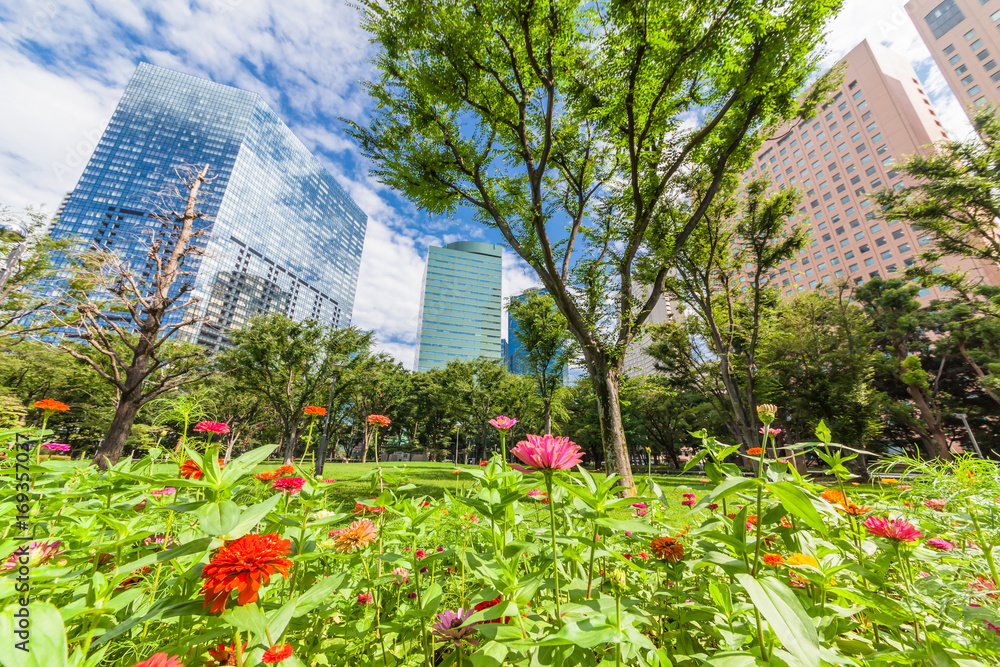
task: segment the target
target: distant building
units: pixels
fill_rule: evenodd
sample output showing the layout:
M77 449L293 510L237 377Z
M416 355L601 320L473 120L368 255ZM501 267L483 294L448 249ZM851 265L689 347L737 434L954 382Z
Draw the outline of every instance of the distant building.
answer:
M415 370L422 371L443 367L450 361L469 361L481 357L501 360L501 308L502 246L478 242L456 242L443 247L430 247L422 288Z
M905 6L918 32L927 46L950 87L971 119L981 107L1000 104L1000 29L1000 3L987 0L911 0Z
M626 375L635 378L652 375L658 373L655 367L655 359L646 352L646 347L652 342L650 336L644 328L648 326L663 324L673 320L675 316L675 309L671 301L666 294L662 294L654 306L639 332L633 340L626 348L623 369ZM644 293L649 294L648 287Z
M841 87L812 120L798 120L763 143L742 181L767 176L773 191L795 186L803 194L795 222L811 230L811 240L803 251L783 264L768 276L768 284L777 286L784 297L811 290L832 290L832 285L843 281L857 286L872 278L899 276L932 241L931 236L905 223L882 221L867 198L869 193L888 187L902 189L910 182L896 167L910 155L930 153L933 143L948 138L910 63L903 56L866 40L845 55L846 69ZM949 268L959 268L996 285L996 269L981 263L946 258L942 263ZM922 298L940 298L939 287L921 290Z
M337 182L258 95L142 62L132 77L105 132L74 190L60 207L60 215L51 233L55 237L77 237L81 245L110 249L126 260L141 282L150 278L154 269L146 255L151 236L167 240L171 230L154 217L163 191L180 186L174 170L182 165L209 166L212 181L204 186L200 207L207 236L203 257L190 257L184 269L192 274L181 279L192 284L195 303L173 314L167 324L189 314L204 317L207 321L180 333L187 339L215 349L226 343L225 330L242 326L254 315L277 312L296 320L313 319L338 326L350 325L367 217ZM52 293L59 292L57 280L47 287Z

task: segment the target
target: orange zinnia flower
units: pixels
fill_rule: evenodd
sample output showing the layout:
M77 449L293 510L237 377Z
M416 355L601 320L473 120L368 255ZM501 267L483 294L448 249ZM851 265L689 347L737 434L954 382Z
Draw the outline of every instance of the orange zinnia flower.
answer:
M269 481L274 479L280 474L276 471L266 471L254 475L254 478L261 481Z
M67 411L71 408L64 403L51 399L44 399L33 404L33 407L47 411Z
M261 659L264 664L272 664L280 662L292 656L293 652L293 648L288 644L281 644L270 647L262 656Z
M821 493L821 497L830 502L835 504L845 502L845 495L839 490L830 488L825 490Z
M210 562L204 566L202 575L205 580L202 589L205 595L204 606L214 613L223 612L231 591L238 591L237 605L244 605L257 601L259 589L268 583L271 575L278 573L287 578L292 561L284 556L291 550L291 542L277 534L249 534L224 545L214 553Z
M755 515L749 515L746 517L746 521L748 525L757 525L758 517Z
M770 553L766 553L762 558L763 562L768 565L774 567L784 563L784 558L780 554Z
M749 448L747 451L747 455L752 456L759 456L763 451L763 449L759 447L755 447L753 448Z
M683 558L684 552L684 546L672 537L658 537L651 541L650 548L653 554L658 558L672 562L678 562Z
M353 522L346 528L335 531L331 531L331 535L335 544L335 548L339 551L348 553L355 549L362 549L374 541L377 537L377 531L373 522L368 519L361 519Z
M388 417L381 415L373 414L368 416L368 424L383 427L390 425L391 421Z
M278 476L286 474L295 474L295 468L290 465L282 465L274 471Z
M883 484L886 484L891 485L898 484L898 480L893 478L883 478L879 481Z
M322 407L316 406L307 406L304 410L304 414L319 416L324 416L326 413L326 409Z
M866 514L871 511L871 507L867 506L859 506L852 502L847 502L845 503L841 503L841 507L836 507L837 510L849 515L860 516Z

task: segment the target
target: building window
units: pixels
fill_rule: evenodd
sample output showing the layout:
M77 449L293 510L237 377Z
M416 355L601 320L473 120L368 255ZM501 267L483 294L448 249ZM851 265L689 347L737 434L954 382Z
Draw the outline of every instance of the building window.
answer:
M939 39L966 18L953 0L944 0L933 9L924 17L935 39Z
M865 267L866 266L870 266L874 265L875 261L874 258L869 257L864 260Z
M996 62L995 60L991 60L983 65L984 69L984 70L989 71L995 68L996 66Z
M979 98L974 101L974 105L977 107L981 107L985 105L987 102L985 96Z
M965 73L968 69L966 65L964 64L963 64L956 68L955 67L955 71L957 75L961 75Z
M930 237L925 235L921 237L918 239L918 243L921 247L922 246L926 245L931 242L931 238Z
M880 256L883 260L887 260L891 258L891 252L889 251L883 251Z
M985 49L977 54L977 59L981 61L984 60L990 56L990 52L986 49Z
M949 44L948 46L943 49L943 54L947 55L951 54L955 49L954 45L953 44Z
M980 48L981 48L983 43L981 39L976 39L975 41L970 44L970 48L974 51L979 49Z
M966 76L961 79L961 82L963 86L967 86L971 83L973 82L974 78L971 74Z
M852 251L847 251L845 254L845 259L852 259L854 256L854 252Z
M858 271L859 269L859 265L857 264L853 264L849 266L849 270L853 273Z
M956 65L961 59L961 55L960 54L956 54L949 59L949 63L952 65Z
M837 270L835 273L835 277L839 279L844 277L844 271L842 270Z
M972 40L976 36L976 32L975 29L970 29L970 30L966 32L963 36L966 41Z
M906 253L911 251L911 247L908 243L904 243L899 246L898 247L898 251L901 253Z
M974 96L980 93L980 86L976 85L974 86L967 91L970 96Z

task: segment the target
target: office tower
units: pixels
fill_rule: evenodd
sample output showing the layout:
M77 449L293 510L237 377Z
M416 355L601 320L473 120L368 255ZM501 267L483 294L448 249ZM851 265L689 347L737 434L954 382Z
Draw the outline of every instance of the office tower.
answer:
M906 5L906 10L952 90L971 120L982 106L1000 104L1000 28L1000 0L911 0Z
M501 360L501 307L502 246L478 242L455 242L442 247L430 247L422 289L416 360L416 370L421 371L444 367L449 361L469 361L481 357Z
M226 343L225 330L243 326L253 315L278 312L297 320L312 319L339 326L350 324L367 218L336 181L258 95L141 62L132 77L96 149L68 200L52 233L55 237L78 237L82 246L108 248L127 260L140 281L149 279L154 269L145 255L152 234L164 239L169 232L155 216L167 188L181 186L174 170L183 165L210 165L211 182L204 185L201 207L206 238L202 257L190 256L186 268L196 302L173 314L175 321L188 314L206 319L182 333L184 338L215 349Z
M864 41L845 56L846 69L842 86L811 120L794 122L763 143L742 180L767 176L773 191L795 186L801 192L799 215L793 222L807 226L812 236L805 249L768 277L779 282L781 295L787 296L844 281L860 284L873 277L891 277L910 267L932 238L904 223L882 221L866 197L868 193L888 187L902 189L908 181L895 167L911 154L931 151L931 144L947 137L912 67L904 57L881 46ZM996 269L974 262L945 259L943 266L969 271L972 276L997 282ZM921 291L921 297L939 298L939 288Z
M655 367L655 359L646 352L646 348L652 341L646 327L663 324L672 320L675 315L674 303L666 294L661 294L643 325L631 343L626 347L623 364L623 369L626 375L635 378L653 375L658 373ZM649 288L636 291L648 298Z

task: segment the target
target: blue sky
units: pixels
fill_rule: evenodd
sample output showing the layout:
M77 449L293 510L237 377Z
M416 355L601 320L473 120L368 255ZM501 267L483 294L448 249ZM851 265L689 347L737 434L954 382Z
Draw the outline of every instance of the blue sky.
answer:
M0 4L0 87L4 92L0 113L0 203L16 208L32 205L55 209L63 195L73 188L138 61L146 61L259 93L306 145L313 150L370 217L353 320L359 327L376 330L380 347L409 366L413 361L420 286L427 247L457 240L500 241L498 234L460 216L453 220L427 216L367 175L367 166L337 118L364 119L370 103L358 82L371 77L372 46L358 26L356 10L337 0L30 0ZM970 126L903 9L904 0L846 0L843 12L830 29L825 62L828 66L865 38L895 49L910 58L949 133L965 137ZM526 266L507 251L504 258L504 296L509 296L538 283Z

